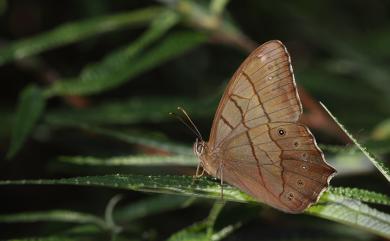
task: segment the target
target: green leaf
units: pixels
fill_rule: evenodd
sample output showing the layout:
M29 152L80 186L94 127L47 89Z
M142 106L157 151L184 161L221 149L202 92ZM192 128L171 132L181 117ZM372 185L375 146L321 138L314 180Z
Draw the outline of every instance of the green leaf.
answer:
M207 178L200 178L194 181L192 177L188 176L154 176L132 175L118 175L83 177L60 179L36 180L10 180L0 181L0 185L60 185L96 186L117 188L148 192L172 194L177 194L196 197L202 197L216 199L221 199L220 183ZM366 205L360 201L349 197L341 196L339 191L333 194L331 189L321 196L320 200L306 211L307 213L362 229L381 236L390 238L390 216ZM228 201L257 203L248 195L229 185L224 185L224 199ZM370 194L372 199L375 196Z
M131 156L126 156L112 157L105 159L93 157L77 156L67 156L59 157L59 161L71 164L93 166L164 166L168 165L183 166L196 166L198 162L197 158L193 155L179 155L167 156L145 155L129 155Z
M11 143L7 154L7 158L12 158L19 150L34 127L36 123L41 115L45 107L45 99L41 90L41 89L35 86L28 86L21 92L18 104L16 116L15 121L12 128L12 134Z
M134 58L145 48L165 34L165 33L177 23L179 19L177 14L171 11L164 11L154 19L147 31L144 32L143 35L131 44L112 53L107 56L99 63L88 66L82 71L79 77L73 79L56 81L47 91L46 94L50 96L53 95L79 95L92 94L113 88L128 80L135 75L134 68L139 59Z
M48 185L55 185L59 184L66 185L91 186L99 186L116 188L120 188L138 191L142 191L158 193L179 194L189 196L214 198L215 199L220 199L221 195L221 189L218 181L214 181L208 178L200 178L194 180L192 176L180 176L166 175L162 176L126 175L115 174L117 175L94 176L90 176L73 178L37 180L20 180L14 181L8 180L4 181L0 181L0 185L23 185L27 184ZM224 185L224 199L239 202L255 202L250 196L229 185Z
M78 241L83 239L73 237L61 236L50 236L48 237L40 237L28 238L14 239L10 239L6 241Z
M0 50L0 65L16 59L20 59L29 56L37 54L43 51L48 50L63 45L79 41L92 36L103 33L116 30L127 27L135 26L149 22L155 18L163 9L159 7L152 7L139 10L131 11L113 15L100 17L72 23L65 24L45 33L38 35L34 37L17 41L1 49Z
M173 154L188 155L193 154L192 148L181 144L166 140L162 139L148 137L145 133L141 133L133 132L127 133L123 131L117 131L103 128L93 127L88 127L84 129L92 131L96 133L110 137L115 138L130 144L137 144L146 146L154 148L161 150L166 151Z
M377 125L373 131L372 136L374 139L379 140L390 139L390 118L383 120L382 122Z
M5 0L0 0L0 15L3 15L7 8L7 1Z
M67 121L74 123L74 122L98 125L107 124L131 124L143 122L160 123L163 121L178 121L168 114L174 111L177 106L183 106L190 114L192 118L205 117L203 116L212 117L210 105L216 106L220 96L218 96L218 99L214 97L208 98L196 99L172 97L147 97L149 98L133 97L128 99L112 101L108 101L96 106L92 106L86 109L72 109L54 110L45 114L45 120L50 123L63 123Z
M215 15L221 15L226 7L227 3L228 5L229 0L212 0L210 3L210 12Z
M360 189L356 188L338 187L330 187L328 191L330 194L346 197L352 199L358 200L364 202L375 204L390 205L390 197L386 195L379 193Z
M89 224L93 224L103 229L107 228L104 220L96 216L89 214L67 210L48 210L50 211L34 212L28 212L13 214L0 215L0 222L5 223L15 223L26 222L30 223L35 222L61 222L70 223Z
M207 241L211 240L211 238L214 232L214 226L216 219L221 211L225 203L217 201L213 206L208 217L204 220L200 222L198 222L185 228L174 234L167 240L170 241L179 241L183 240L187 241L192 240L198 240L203 241L201 240Z
M390 180L390 171L389 167L386 166L385 162L381 160L376 157L371 153L356 140L336 118L326 107L324 104L320 103L322 106L332 118L345 133L354 143L367 157L374 165L383 175L389 182Z
M205 41L206 37L202 34L194 32L184 32L171 34L156 46L140 56L136 56L147 46L158 39L170 28L178 21L177 15L172 12L167 12L173 15L162 15L161 18L156 19L148 31L142 35L139 39L124 49L122 49L107 57L102 63L96 64L86 68L79 77L75 79L58 81L51 86L46 93L48 96L55 95L83 95L94 94L114 88L144 72L184 53L196 47Z
M191 198L181 196L169 195L162 195L158 196L153 196L149 198L139 201L117 209L114 213L114 219L120 222L130 222L137 219L147 217L145 216L155 215L164 212L181 208L187 207L192 200Z
M307 211L307 213L351 226L362 229L386 238L390 238L390 215L383 213L364 204L357 200L352 199L326 192L321 198L318 203L310 207Z
M192 148L181 144L170 141L160 136L157 136L153 133L148 133L136 131L131 132L125 131L114 130L105 128L96 127L85 125L79 125L79 123L73 123L75 127L109 137L117 139L130 144L136 144L158 149L158 150L165 151L172 154L186 155L188 156L193 154ZM70 123L66 123L68 127L71 126Z

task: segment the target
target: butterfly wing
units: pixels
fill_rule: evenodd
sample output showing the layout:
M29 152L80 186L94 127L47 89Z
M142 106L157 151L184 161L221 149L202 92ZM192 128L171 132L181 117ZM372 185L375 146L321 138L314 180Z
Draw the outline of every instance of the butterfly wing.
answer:
M335 170L325 162L324 157L321 151L317 146L314 138L306 126L300 124L279 122L275 123L264 124L244 132L234 137L222 145L223 175L224 180L246 192L261 202L290 213L300 213L313 203L317 201L320 195L328 186L329 181L335 172Z
M291 65L290 57L284 45L279 41L273 40L262 45L251 53L238 69L231 79L218 107L213 123L209 140L209 146L213 148L217 147L224 141L249 129L262 124L278 121L291 122L296 122L302 112L302 107L297 92Z
M211 152L217 152L217 162L212 161L214 157L206 155L205 170L215 176L220 176L216 171L222 169L223 180L237 187L251 195L260 201L287 212L298 213L302 211L317 200L321 192L325 190L335 170L325 162L323 155L310 132L305 126L297 123L302 111L302 107L298 95L288 52L282 42L273 40L262 45L251 53L232 77L218 107L213 123L208 146Z

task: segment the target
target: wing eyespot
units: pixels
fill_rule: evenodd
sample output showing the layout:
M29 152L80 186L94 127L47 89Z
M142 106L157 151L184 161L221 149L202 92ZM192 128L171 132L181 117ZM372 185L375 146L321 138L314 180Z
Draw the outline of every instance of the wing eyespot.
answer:
M290 201L292 201L294 197L294 194L291 192L287 194L287 199Z
M293 144L295 148L298 148L299 146L299 142L298 141L294 141L294 143Z
M305 186L304 185L304 182L300 179L297 180L297 185L301 187Z
M282 128L279 128L277 131L278 135L281 136L285 136L286 134L286 130Z

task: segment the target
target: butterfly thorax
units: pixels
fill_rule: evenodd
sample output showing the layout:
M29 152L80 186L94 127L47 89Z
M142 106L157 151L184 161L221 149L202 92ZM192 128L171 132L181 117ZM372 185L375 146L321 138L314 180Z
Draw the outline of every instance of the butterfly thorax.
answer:
M202 140L196 139L196 141L194 144L193 149L194 153L198 158L200 162L200 164L208 174L215 176L216 172L220 165L219 161L220 159L218 156L218 150L213 149L209 147L208 143Z

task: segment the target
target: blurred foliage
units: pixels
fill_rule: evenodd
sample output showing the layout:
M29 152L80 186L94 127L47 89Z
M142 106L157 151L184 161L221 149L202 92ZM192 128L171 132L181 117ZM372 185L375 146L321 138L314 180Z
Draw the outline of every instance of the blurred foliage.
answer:
M387 66L390 59L389 3L385 1L300 1L296 2L276 1L179 0L133 1L84 0L80 1L0 1L0 73L3 83L0 106L0 183L2 202L0 213L0 239L9 240L258 240L342 240L378 240L390 238L389 156L390 152L390 72ZM281 39L290 51L305 111L302 119L313 131L329 162L337 168L338 174L322 197L302 215L288 215L255 202L247 195L232 186L224 184L224 200L221 201L219 181L209 177L193 179L197 162L191 147L193 140L190 132L168 113L180 106L187 110L204 134L208 133L217 104L228 80L248 53L258 45L270 39ZM323 109L316 100L323 102L332 112Z

